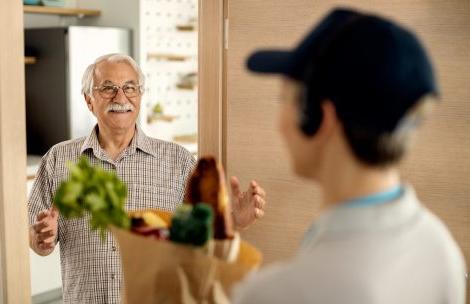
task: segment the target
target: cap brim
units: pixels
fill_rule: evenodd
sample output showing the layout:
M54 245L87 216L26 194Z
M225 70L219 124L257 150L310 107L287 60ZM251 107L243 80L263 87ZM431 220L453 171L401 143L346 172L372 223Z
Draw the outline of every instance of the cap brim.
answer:
M261 73L284 74L291 75L292 65L292 52L288 51L270 50L262 50L254 53L248 58L247 63L247 68L252 71Z

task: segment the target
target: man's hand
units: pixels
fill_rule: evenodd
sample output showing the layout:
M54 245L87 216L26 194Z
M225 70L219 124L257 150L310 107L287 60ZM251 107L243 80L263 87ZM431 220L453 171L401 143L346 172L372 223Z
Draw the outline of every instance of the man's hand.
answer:
M58 231L58 212L56 208L52 208L41 211L37 216L36 221L30 228L30 245L33 250L38 254L44 256L49 255L54 249Z
M257 219L263 217L265 205L266 204L265 199L266 195L264 190L255 181L251 181L248 190L245 192L241 192L239 180L233 176L230 181L232 193L232 200L233 216L236 229L245 229Z

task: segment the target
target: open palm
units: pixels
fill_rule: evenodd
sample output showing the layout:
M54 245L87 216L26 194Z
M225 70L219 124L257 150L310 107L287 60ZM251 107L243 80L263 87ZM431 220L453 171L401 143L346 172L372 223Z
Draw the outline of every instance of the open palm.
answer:
M264 189L258 185L256 181L251 181L246 192L240 192L240 184L237 177L232 177L230 181L232 193L232 204L234 221L237 229L245 229L256 220L264 216L264 210L266 203L265 199L266 195Z

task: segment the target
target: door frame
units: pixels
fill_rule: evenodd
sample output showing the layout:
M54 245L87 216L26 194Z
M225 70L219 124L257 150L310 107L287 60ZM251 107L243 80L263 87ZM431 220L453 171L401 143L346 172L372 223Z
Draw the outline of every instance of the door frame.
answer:
M27 214L26 193L26 140L24 59L23 22L23 6L21 1L13 0L0 1L0 34L4 47L0 47L0 271L0 303L31 303L29 257L29 227Z
M226 0L199 0L198 17L199 22L198 33L198 156L212 155L218 158L225 166L225 152L224 150L226 137L224 133L226 121L225 75L224 68L225 56L228 40L226 34L228 25Z

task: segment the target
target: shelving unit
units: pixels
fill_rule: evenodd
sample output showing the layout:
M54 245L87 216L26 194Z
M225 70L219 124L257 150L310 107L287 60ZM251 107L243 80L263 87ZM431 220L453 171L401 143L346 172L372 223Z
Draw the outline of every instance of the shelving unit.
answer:
M23 7L24 13L43 14L51 14L65 16L74 16L78 17L95 16L100 16L102 11L96 10L73 8L51 7L42 6L24 5Z
M37 61L36 57L29 56L25 56L25 64L35 64Z
M197 153L197 144L196 135L198 128L197 114L198 110L197 83L198 59L198 0L139 0L140 6L140 29L141 45L140 54L141 66L146 76L148 90L142 99L143 107L141 115L143 119L142 124L143 130L150 136L178 143L193 153ZM154 114L155 108L160 103L162 110L160 116ZM174 117L175 119L164 119Z

